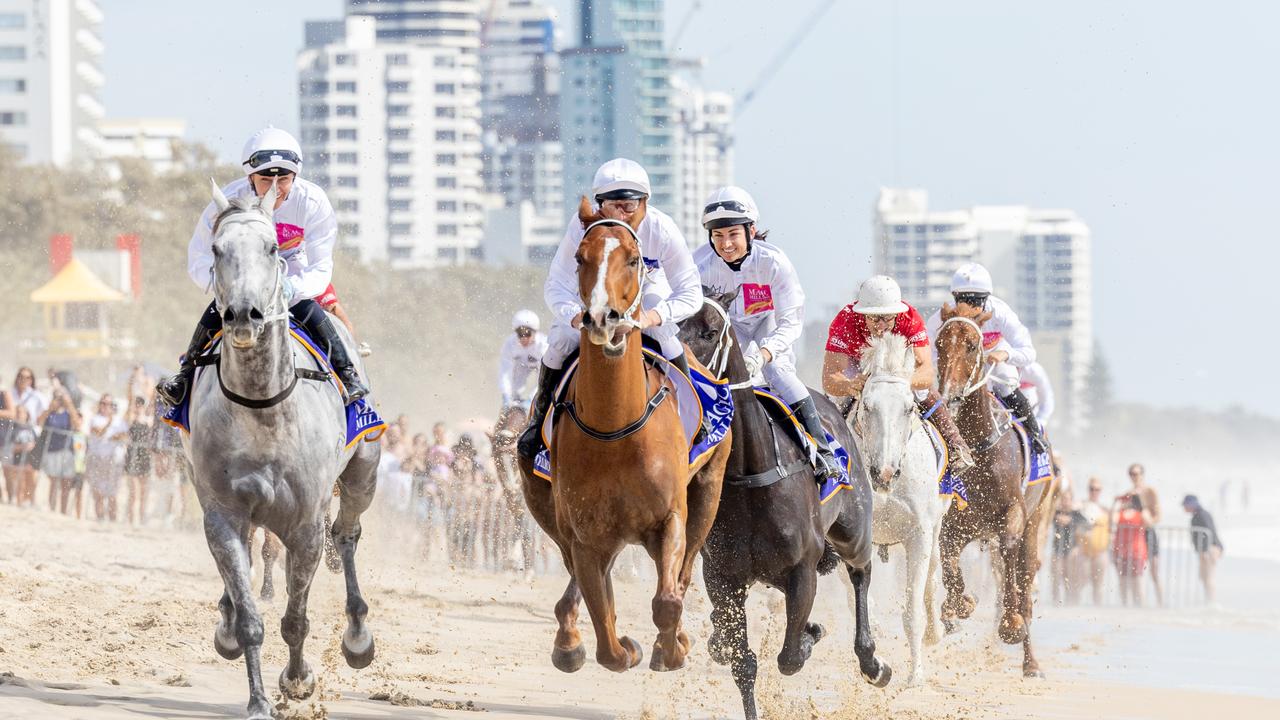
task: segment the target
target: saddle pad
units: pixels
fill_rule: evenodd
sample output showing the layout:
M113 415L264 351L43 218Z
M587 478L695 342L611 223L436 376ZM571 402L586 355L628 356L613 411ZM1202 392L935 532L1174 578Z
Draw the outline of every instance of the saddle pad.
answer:
M1023 481L1023 489L1045 482L1053 477L1052 461L1049 452L1032 454L1032 448L1028 434L1020 422L1015 421L1014 426L1018 436L1023 458L1023 466L1025 470Z
M967 490L962 479L953 477L948 470L949 460L949 450L942 436L931 420L925 420L924 425L933 444L938 465L938 493L940 498L952 498L960 510L968 509Z
M811 438L786 402L767 388L768 387L754 387L754 393L765 409L778 420L792 440L797 443L808 456L811 465L816 465L817 450ZM842 471L842 478L823 480L819 487L819 503L824 504L838 492L852 487L851 479L854 475L854 456L828 431L824 430L827 441Z
M688 463L693 466L718 445L728 433L733 417L734 409L732 395L727 382L708 377L691 366L692 380L657 352L644 348L645 356L665 373L667 384L673 391L670 397L677 405L677 409L688 446ZM543 449L535 456L533 473L547 481L552 479L549 453L553 429L558 417L556 407L563 399L578 365L576 358L568 368L555 393L553 405L543 423L540 434L543 441ZM703 424L708 430L697 446L693 445L693 441Z
M346 447L349 448L362 439L369 443L378 440L386 428L386 424L365 397L345 407L346 425ZM297 345L303 348L312 357L317 369L325 372L329 377L329 381L342 393L343 387L325 353L306 333L301 327L290 321L290 334ZM178 405L170 407L161 418L167 423L189 433L190 400L193 392L189 391ZM222 339L220 331L200 354L207 355L217 350ZM199 378L210 366L198 367L191 389Z

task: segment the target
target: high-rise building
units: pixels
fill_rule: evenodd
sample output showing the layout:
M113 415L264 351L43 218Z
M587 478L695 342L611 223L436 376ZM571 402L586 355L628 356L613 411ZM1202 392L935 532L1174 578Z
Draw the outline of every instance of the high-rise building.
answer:
M674 91L673 100L677 115L676 136L681 197L671 213L689 242L694 245L705 233L700 221L705 201L715 189L733 183L733 137L732 133L733 99L726 93L705 91L677 76L672 79Z
M379 43L399 43L433 47L456 48L461 52L461 65L477 68L481 26L481 0L345 0L345 12L346 16L361 15L376 19L376 38Z
M62 165L90 160L101 154L101 138L97 126L105 113L99 97L105 79L100 69L103 46L99 31L104 16L95 0L0 0L0 138L23 162Z
M640 162L648 172L653 190L651 201L658 208L674 213L682 197L670 62L663 46L663 0L578 0L579 45L561 52L563 79L560 100L561 141L565 151L565 208L575 207L579 195L589 192L595 169L604 161L620 155Z
M378 20L353 14L341 22L307 23L308 46L298 56L301 132L305 173L327 190L338 216L340 244L354 248L364 261L385 259L397 266L425 266L469 263L482 259L481 155L478 70L459 47L421 45L377 39Z
M179 118L112 118L103 120L98 124L102 142L101 157L106 158L130 158L144 160L158 173L171 171L175 166L174 143L182 140L185 133L186 121Z
M1084 389L1092 358L1091 245L1089 227L1070 210L1035 209L1022 206L976 206L966 210L930 211L925 190L884 188L877 199L873 222L876 272L896 278L906 299L928 314L950 300L949 285L954 270L965 262L982 262L992 273L995 293L1010 303L1034 337L1038 358L1054 382L1059 410L1055 424L1077 432L1087 424Z

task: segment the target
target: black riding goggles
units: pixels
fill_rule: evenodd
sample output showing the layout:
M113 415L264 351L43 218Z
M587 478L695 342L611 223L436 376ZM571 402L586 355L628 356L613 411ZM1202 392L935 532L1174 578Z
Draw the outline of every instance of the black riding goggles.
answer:
M962 292L964 293L953 293L953 297L958 304L965 304L975 308L985 308L986 303L989 295L985 293Z
M704 215L722 209L737 213L747 213L749 208L745 203L730 200L728 201L720 201L709 204L704 208Z
M532 336L536 333L533 329L526 327L520 327L515 330L515 335L519 338L527 338Z
M297 165L301 165L301 157L296 153L286 150L260 150L249 156L245 163L255 169L270 162L283 160Z

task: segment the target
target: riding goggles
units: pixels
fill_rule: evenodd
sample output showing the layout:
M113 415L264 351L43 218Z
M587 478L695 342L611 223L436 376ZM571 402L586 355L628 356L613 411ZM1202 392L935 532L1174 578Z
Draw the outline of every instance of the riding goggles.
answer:
M744 203L738 201L729 200L725 201L720 201L709 204L704 208L704 216L718 210L725 210L736 213L745 214L749 212L749 207Z
M985 307L988 298L988 294L982 293L962 292L964 293L954 293L953 297L958 304L962 303L972 307L981 309Z
M533 336L535 332L532 328L526 327L520 327L515 330L515 335L519 338L527 338Z
M296 174L300 171L301 157L297 153L287 150L261 150L253 153L242 165L248 174L279 175L289 172Z

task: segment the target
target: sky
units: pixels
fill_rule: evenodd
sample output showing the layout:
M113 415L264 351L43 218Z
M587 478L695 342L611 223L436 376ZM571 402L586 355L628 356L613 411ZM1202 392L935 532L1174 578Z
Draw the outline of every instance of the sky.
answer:
M824 317L871 273L871 209L880 186L925 187L936 210L1005 203L1075 210L1093 230L1095 336L1110 365L1117 399L1218 409L1235 405L1274 415L1280 412L1280 376L1272 371L1280 344L1264 309L1280 263L1280 224L1265 220L1280 195L1280 96L1276 90L1280 51L1272 32L1280 23L1280 3L1103 2L1092 0L1063 3L838 0L785 63L773 67L776 54L822 0L701 0L667 1L668 40L688 16L676 53L705 60L701 82L741 97L771 67L774 73L736 119L736 179L761 205L762 223L793 260L809 298L809 319ZM303 41L303 20L339 17L342 0L224 0L216 5L139 0L103 0L107 116L180 116L188 122L188 138L203 141L231 160L249 133L267 123L297 128L295 56ZM556 0L566 37L573 37L570 0Z

